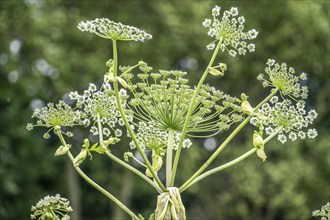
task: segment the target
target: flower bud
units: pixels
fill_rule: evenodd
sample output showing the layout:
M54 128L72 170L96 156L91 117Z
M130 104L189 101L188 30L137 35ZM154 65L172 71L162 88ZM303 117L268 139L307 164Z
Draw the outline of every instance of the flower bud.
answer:
M82 149L78 155L74 158L74 162L73 162L75 167L79 166L85 159L87 155L88 154L86 149Z
M253 143L254 147L260 148L264 148L264 143L263 139L258 133L254 133L253 136Z
M224 74L224 73L212 67L209 67L208 69L210 74L214 75L215 76L223 76Z
M152 169L156 172L160 170L162 166L163 162L162 157L156 154L153 154L152 157ZM146 170L146 175L149 177L153 177L152 174L148 168Z
M253 109L250 104L246 99L245 102L244 100L241 104L241 106L243 113L244 113L248 115L252 115L254 114Z
M163 162L162 157L156 154L155 153L152 157L153 158L152 165L153 168L155 172L156 170L156 172L160 170L162 166Z
M262 159L263 162L266 161L267 156L266 155L263 148L258 148L257 151L257 156Z
M86 149L88 149L90 145L90 143L88 139L84 139L84 143L82 147Z
M124 79L120 77L116 77L116 78L121 85L125 88L127 88L128 84L127 83Z
M56 135L60 135L59 134L61 131L61 127L57 125L54 127L54 132Z
M60 156L65 154L69 151L70 147L70 145L62 146L62 145L56 150L55 155L56 156Z

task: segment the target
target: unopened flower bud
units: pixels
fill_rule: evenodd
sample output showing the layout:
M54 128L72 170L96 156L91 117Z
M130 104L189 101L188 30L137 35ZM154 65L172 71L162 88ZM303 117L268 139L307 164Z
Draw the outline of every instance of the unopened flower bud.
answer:
M85 159L87 155L88 154L86 149L82 149L78 155L74 158L74 162L73 162L75 167L79 166Z
M88 149L90 145L90 143L88 139L84 139L84 143L82 147L86 149Z
M155 172L156 170L156 172L159 171L161 169L163 162L162 157L156 154L155 153L152 157L153 159L152 166Z
M264 148L264 141L262 137L257 133L254 133L253 136L253 143L254 147L260 148Z
M243 113L244 113L248 115L252 115L254 114L253 109L250 104L246 99L245 102L244 100L241 104L241 106Z
M208 69L210 74L214 75L215 76L223 76L224 74L224 73L212 67L209 67Z
M127 88L128 84L127 83L123 78L119 77L116 78L121 85L125 88Z
M262 159L263 162L266 161L267 156L266 155L263 148L258 148L257 151L257 156Z
M60 135L59 134L61 131L61 127L57 125L57 126L54 127L54 132L56 135Z
M62 146L62 145L56 150L55 155L56 156L60 156L65 154L69 151L70 147L70 145Z
M162 157L156 154L153 154L152 157L152 169L156 172L160 170L162 166L163 162ZM149 177L153 177L152 174L148 168L146 170L146 175Z

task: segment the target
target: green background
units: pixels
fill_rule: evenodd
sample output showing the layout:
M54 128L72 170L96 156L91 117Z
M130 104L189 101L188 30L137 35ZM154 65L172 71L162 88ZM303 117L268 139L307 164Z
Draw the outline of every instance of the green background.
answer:
M233 167L204 180L183 193L182 198L186 206L188 219L251 220L293 220L312 219L311 212L325 204L330 199L329 178L330 145L329 132L330 117L329 112L329 21L330 3L326 1L225 1L88 1L38 1L0 0L0 81L1 85L0 100L1 113L0 126L1 155L0 160L0 190L1 196L0 219L28 219L31 206L47 194L53 195L57 193L70 199L74 209L73 220L106 219L129 219L123 213L102 195L84 182L75 174L66 157L54 158L54 153L59 144L57 139L42 140L43 129L39 129L29 132L25 129L27 123L31 121L32 107L43 102L55 102L74 90L85 90L90 82L99 83L107 69L105 63L111 56L111 46L109 42L90 34L80 32L76 27L80 21L103 17L141 28L152 34L153 39L144 43L119 43L119 58L122 65L131 65L142 59L156 69L180 69L188 71L191 85L197 82L212 53L204 48L211 41L201 23L206 17L210 17L210 10L216 3L224 9L237 6L241 15L245 16L247 29L254 28L259 31L255 53L233 58L225 54L220 54L218 61L227 63L228 69L224 77L218 80L208 76L206 82L230 94L238 96L243 92L249 95L251 104L256 104L268 94L255 78L262 71L268 58L287 63L299 72L306 72L309 78L307 83L310 91L307 107L316 109L319 114L315 126L319 133L318 139L288 142L284 145L275 140L266 146L267 162L263 163L259 158L253 156ZM81 168L136 212L148 217L154 209L157 194L139 178L103 157L95 155L93 161L85 161ZM180 161L177 182L182 184L212 153L204 149L204 140L194 140L194 145L188 150L183 150L183 156ZM252 132L251 126L233 141L214 164L222 164L250 149ZM80 148L83 137L81 132L76 131L75 152ZM127 150L125 140L122 145L112 149L115 154L120 155ZM217 137L217 143L224 139L226 133Z

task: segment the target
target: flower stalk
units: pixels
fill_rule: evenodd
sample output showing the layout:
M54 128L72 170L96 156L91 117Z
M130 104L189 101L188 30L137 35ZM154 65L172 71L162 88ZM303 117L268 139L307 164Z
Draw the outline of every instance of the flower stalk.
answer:
M225 140L210 157L191 177L180 187L180 192L182 189L186 189L190 183L202 173L214 160L229 143L239 132L250 120L252 116L248 116ZM255 111L259 108L265 103L278 92L278 89L274 89L263 101L254 108L254 112Z
M113 83L118 109L124 122L129 134L136 146L140 154L146 165L150 171L154 179L155 180L162 191L167 191L166 190L164 186L155 172L152 168L151 164L150 163L142 149L139 144L131 127L124 112L119 96L118 87L118 82L113 82ZM113 72L115 78L117 75L118 63L117 44L116 40L113 40L113 57L114 65Z
M213 64L220 49L222 42L223 39L221 38L218 43L216 48L214 51L210 61L203 74L197 86L196 86L194 94L190 102L189 108L186 117L185 121L181 134L182 135L178 145L178 147L173 164L173 170L171 179L170 186L174 186L175 178L179 161L180 156L182 148L183 141L186 134L190 118L194 108L194 103L202 85L207 76L209 72L209 67L212 67Z
M135 220L140 220L140 218L136 215L127 207L114 196L110 193L95 182L90 178L81 170L79 166L74 166L75 169L80 176L88 183L111 200L124 211ZM59 129L57 129L53 131L55 132L55 133L59 138L63 146L67 146L66 142L64 138ZM67 153L67 155L72 163L74 164L75 163L75 159L69 150Z
M200 175L193 180L187 185L183 185L179 188L180 192L181 193L193 185L205 178L213 174L217 173L221 171L237 164L245 159L255 153L258 149L259 148L255 147L254 148L250 150L242 155L231 161L227 163L212 169ZM280 132L282 128L279 128L279 129L269 136L263 141L263 144L265 144L271 140L273 138Z

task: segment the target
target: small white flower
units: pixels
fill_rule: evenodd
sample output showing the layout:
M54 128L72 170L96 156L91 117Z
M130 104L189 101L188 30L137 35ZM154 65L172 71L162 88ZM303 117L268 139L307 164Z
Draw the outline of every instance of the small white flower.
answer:
M208 35L211 37L215 36L216 32L216 29L214 28L210 28L208 32Z
M230 10L231 15L233 16L237 16L238 15L238 11L237 7L232 7Z
M212 16L219 16L220 14L221 7L220 7L216 5L212 10Z
M79 96L77 91L73 91L75 92L70 92L69 94L69 98L73 100L76 100Z
M229 53L232 57L235 57L237 53L235 50L230 50Z
M211 43L207 45L207 49L210 50L214 50L215 46L215 43Z
M209 27L211 25L212 21L211 19L205 19L203 23L201 24L205 27Z
M96 89L97 89L95 84L91 83L90 82L88 90L92 92L96 91Z
M122 136L122 131L120 129L116 129L115 134L116 137L118 137Z
M290 132L289 136L289 140L290 138L293 142L294 141L297 139L297 134L294 132Z
M286 136L282 134L279 134L278 136L278 140L282 143L284 144L287 140Z
M311 128L313 129L309 129L307 133L307 136L312 139L314 139L318 134L315 128Z
M269 66L273 66L275 64L275 60L273 59L268 59L267 63L265 63Z
M242 16L241 15L238 19L238 21L240 24L244 24L245 22L245 18Z
M90 132L94 135L98 135L98 130L96 126L92 126L90 130Z
M259 32L254 29L252 29L248 31L249 40L250 39L255 39L257 37L258 33Z
M106 136L108 136L106 137L110 136L111 133L109 128L103 128L103 129L102 133Z

